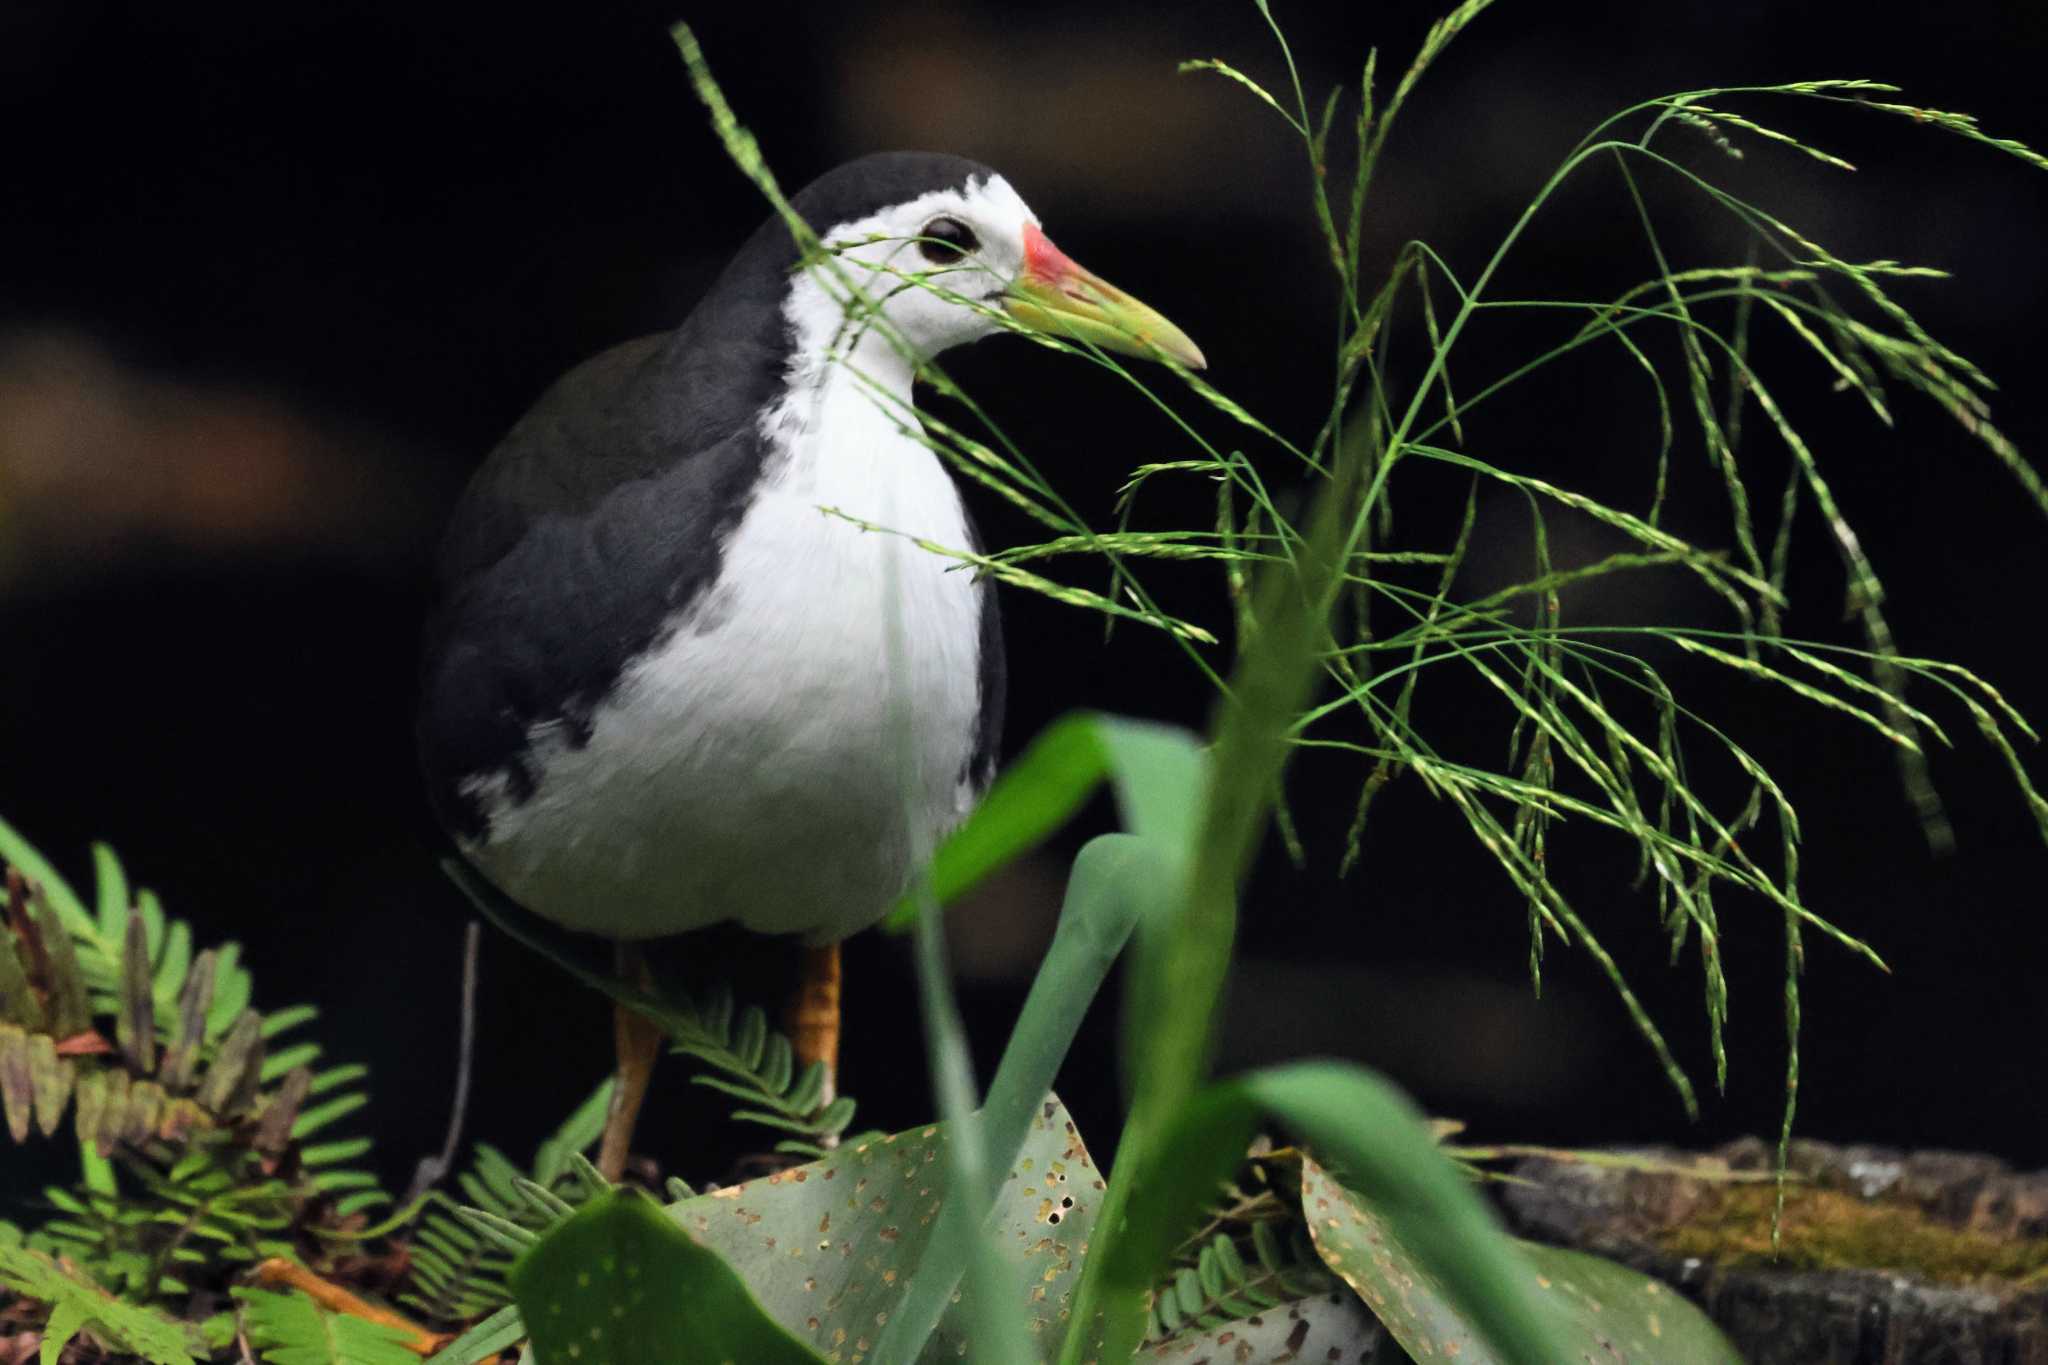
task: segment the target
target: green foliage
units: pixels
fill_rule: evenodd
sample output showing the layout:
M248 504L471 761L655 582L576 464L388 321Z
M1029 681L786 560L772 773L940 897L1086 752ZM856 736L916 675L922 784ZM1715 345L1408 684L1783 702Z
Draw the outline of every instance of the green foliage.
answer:
M0 955L0 1089L12 1139L27 1141L31 1120L44 1137L53 1136L68 1107L78 1137L106 1157L119 1145L134 1151L172 1151L191 1132L240 1126L248 1129L248 1146L275 1159L294 1147L322 1192L346 1192L344 1214L384 1200L380 1192L344 1171L327 1169L360 1153L356 1144L308 1146L306 1140L366 1104L359 1065L314 1069L322 1050L311 1041L277 1048L280 1038L317 1016L309 1005L262 1014L250 1009L251 980L233 943L193 954L189 925L166 917L152 892L129 893L127 877L111 849L94 846L98 907L90 914L76 891L11 827L0 821L0 859L8 868L8 915Z
M1150 845L1132 835L1106 835L1085 845L1076 859L1055 933L1020 1014L977 1119L985 1154L985 1173L1011 1169L1043 1116L1040 1107L1078 1031L1082 1017L1125 945L1135 923L1163 881ZM901 1305L893 1311L877 1346L877 1358L911 1358L940 1322L971 1254L992 1244L1002 1185L986 1178L972 1199L948 1198L941 1206L937 1230ZM1059 745L1035 745L1012 771L1016 782L1035 782L1034 767L1060 752ZM1014 780L1007 774L998 789Z
M525 1328L516 1308L508 1304L489 1315L436 1352L429 1360L429 1365L475 1365L496 1359L501 1352L517 1347L526 1337Z
M764 1365L817 1365L825 1359L768 1318L742 1281L716 1252L697 1244L641 1193L620 1188L599 1196L560 1224L519 1260L512 1270L512 1287L531 1334L537 1365L672 1365L678 1358Z
M1197 1249L1186 1264L1153 1290L1149 1339L1167 1339L1191 1330L1204 1333L1275 1308L1289 1301L1327 1292L1321 1277L1306 1269L1296 1255L1291 1257L1270 1224L1259 1224L1266 1234L1249 1239L1258 1259L1247 1261L1234 1237L1220 1232Z
M328 1311L299 1290L283 1293L239 1287L232 1291L241 1308L241 1323L250 1345L258 1350L264 1365L418 1365L419 1357L406 1346L407 1334L387 1325Z
M1253 1186L1249 1192L1234 1181L1222 1187L1226 1202L1209 1210L1206 1220L1175 1252L1171 1272L1154 1287L1148 1344L1213 1332L1292 1302L1304 1302L1328 1296L1336 1282L1324 1267L1305 1228L1298 1199L1272 1187L1269 1159L1248 1162L1243 1183Z
M1135 833L1154 837L1162 847L1184 847L1192 833L1186 827L1192 807L1188 799L1207 778L1196 747L1183 730L1131 718L1088 713L1061 718L1036 737L985 794L974 819L963 824L934 854L922 893L940 905L951 902L1058 831L1105 781L1113 786L1124 823ZM893 930L907 929L917 920L918 901L907 897L885 922Z
M1411 1352L1514 1365L1578 1358L1591 1346L1631 1359L1732 1360L1712 1326L1672 1294L1599 1259L1514 1244L1398 1090L1360 1068L1302 1064L1212 1081L1208 1054L1238 930L1238 891L1269 828L1293 838L1281 797L1289 757L1308 746L1353 756L1359 782L1345 862L1354 861L1379 794L1404 775L1472 833L1525 912L1533 980L1552 941L1585 950L1691 1110L1696 1088L1595 929L1553 878L1568 824L1624 840L1650 889L1646 927L1701 972L1716 1084L1726 1083L1723 893L1748 895L1784 926L1790 1130L1805 942L1816 934L1873 963L1877 953L1803 899L1794 793L1669 686L1670 657L1713 664L1854 723L1900 753L1904 786L1932 841L1947 837L1923 752L1948 738L1934 702L1967 717L2000 755L2047 839L2048 810L2014 744L2035 733L1992 687L1958 666L1903 654L1883 613L1884 588L1753 343L1774 328L1883 423L1898 390L1946 410L2048 512L2048 486L1991 421L1985 375L1926 332L1895 295L1913 267L1846 261L1673 153L1672 139L1770 143L1839 169L1841 159L1750 114L1764 98L1846 104L1924 122L2042 167L2048 161L1955 115L1876 100L1891 88L1850 80L1683 92L1625 109L1577 143L1478 269L1460 269L1417 240L1368 280L1360 245L1373 172L1421 75L1489 1L1467 0L1437 24L1383 103L1370 56L1341 148L1346 90L1312 106L1277 24L1288 85L1269 88L1223 61L1200 61L1279 114L1308 157L1311 210L1335 277L1338 336L1328 405L1300 438L1176 367L1185 402L1164 401L1109 353L1033 332L1030 340L1101 365L1159 407L1190 449L1130 471L1113 532L1092 527L936 367L921 372L969 421L899 415L907 431L1048 529L1046 541L990 552L914 542L1006 584L1164 632L1217 691L1208 737L1108 716L1076 716L1046 731L947 844L890 922L912 932L940 1124L836 1147L854 1114L752 1006L624 986L579 938L532 919L463 864L450 872L489 918L590 985L658 1021L712 1089L810 1164L657 1211L639 1195L606 1187L581 1157L602 1115L602 1091L522 1171L492 1147L414 1222L403 1301L441 1324L488 1316L437 1356L446 1365L478 1365L531 1326L540 1362L1053 1360L1193 1359L1391 1358L1379 1325ZM367 1178L334 1169L362 1147L304 1140L360 1103L352 1068L316 1072L317 1049L272 1047L309 1009L257 1016L232 946L202 954L102 849L92 909L3 824L0 853L15 868L0 945L0 1101L14 1142L71 1128L87 1140L83 1189L50 1193L59 1217L0 1248L9 1287L51 1305L55 1351L85 1324L117 1346L169 1320L115 1300L32 1249L60 1245L92 1276L141 1298L173 1295L381 1198ZM992 1083L980 1096L949 983L938 914L944 903L1058 829L1106 779L1128 832L1091 841L1074 864L1056 935ZM1496 395L1596 350L1640 375L1658 415L1644 499L1615 505L1486 458ZM1496 282L1566 183L1610 173L1654 273L1607 298L1510 298ZM1103 1181L1049 1090L1081 1019L1126 945L1132 945L1123 1051L1133 1096L1114 1175ZM242 1293L242 1317L267 1361L377 1360L390 1341L299 1296ZM868 326L886 321L788 203L682 27L677 29L688 71L732 157L788 222L808 266ZM1717 625L1625 627L1579 617L1578 590L1614 575L1679 575L1707 586L1726 614ZM1834 543L1856 642L1793 639L1790 536L1804 510ZM1496 757L1442 754L1416 724L1419 700L1447 673L1477 682L1498 708ZM1475 597L1463 591L1484 485L1527 513L1533 551L1522 580ZM1302 1140L1298 1184L1203 1207L1259 1129L1277 1122ZM1670 192L1748 237L1743 264L1674 260L1658 228ZM1144 581L1155 561L1222 575L1216 627L1164 612ZM1500 319L1551 329L1525 363L1469 375L1460 342ZM1134 530L1146 490L1194 478L1216 499L1214 525ZM1395 512L1396 482L1462 494L1466 514L1449 535L1416 538ZM1713 488L1726 529L1691 538L1665 524L1669 492L1690 477ZM1039 567L1081 553L1108 566L1106 591L1060 582ZM1568 524L1611 547L1582 563L1553 558L1552 530ZM1779 445L1781 479L1761 488L1744 429ZM1713 767L1741 778L1743 798L1716 806L1692 775ZM1232 627L1234 659L1210 648Z
M675 1050L711 1065L718 1073L692 1076L693 1083L717 1090L746 1106L731 1111L730 1117L788 1134L775 1143L774 1151L811 1158L824 1156L828 1146L836 1144L855 1115L855 1101L847 1096L823 1100L826 1076L823 1062L813 1062L800 1073L795 1070L793 1046L786 1035L770 1026L762 1008L750 1004L736 1016L731 991L715 987L695 1010L697 1028L675 1031Z
M1450 1357L1476 1365L1494 1365L1502 1359L1475 1330L1469 1317L1451 1306L1445 1287L1378 1206L1332 1178L1310 1158L1302 1161L1301 1198L1316 1248L1334 1272L1358 1293L1410 1355L1418 1359ZM1515 1250L1523 1265L1518 1273L1558 1305L1576 1344L1572 1358L1588 1354L1623 1365L1682 1360L1691 1365L1740 1365L1740 1359L1701 1310L1666 1286L1612 1261L1564 1249L1520 1242Z
M410 1229L411 1285L398 1298L438 1324L470 1322L510 1303L512 1293L505 1279L513 1255L529 1243L518 1233L538 1233L607 1186L579 1156L600 1137L612 1087L607 1080L539 1148L529 1177L492 1145L478 1143L470 1168L459 1175L456 1184L466 1204L438 1190L429 1195L430 1207Z
M1107 353L1035 337L1100 363L1155 401L1204 456L1141 466L1126 487L1114 536L1083 524L990 423L984 438L928 421L931 447L1055 531L1053 540L983 556L930 545L1004 581L1167 630L1219 689L1219 717L1207 758L1131 835L1156 874L1150 887L1108 884L1108 862L1076 870L1068 905L1120 902L1123 931L1137 930L1125 1048L1135 1093L1094 1247L1061 1357L1121 1359L1142 1336L1158 1274L1195 1215L1195 1193L1226 1171L1261 1116L1281 1117L1336 1159L1443 1291L1446 1309L1503 1361L1565 1358L1573 1324L1540 1293L1424 1125L1383 1081L1355 1069L1291 1067L1204 1087L1208 1047L1236 930L1236 897L1292 750L1317 744L1362 758L1352 857L1378 792L1409 773L1469 826L1526 905L1534 976L1547 937L1579 945L1599 964L1690 1110L1694 1086L1592 927L1550 879L1553 828L1569 820L1631 839L1675 958L1698 936L1717 1082L1726 1077L1718 888L1750 891L1782 916L1787 940L1786 1017L1795 1070L1802 935L1816 931L1874 962L1877 954L1804 904L1796 884L1798 824L1791 798L1761 763L1676 699L1644 647L1669 643L1857 720L1917 759L1921 735L1943 733L1904 693L1908 680L1945 691L2001 750L2048 837L2048 809L2013 756L2007 728L2033 733L1993 691L1963 670L1901 656L1879 611L1883 593L1806 445L1748 356L1752 318L1779 320L1884 415L1882 381L1923 391L1963 421L2048 509L2040 482L1987 423L1973 368L1928 336L1886 291L1896 266L1850 264L1651 148L1666 123L1782 136L1703 101L1747 93L1839 100L1875 87L1839 82L1686 94L1635 108L1649 126L1624 139L1611 120L1573 150L1481 270L1467 278L1420 241L1403 248L1377 290L1364 283L1359 230L1373 170L1419 77L1487 3L1468 0L1435 26L1383 107L1369 60L1359 100L1347 214L1331 202L1331 134L1342 93L1313 115L1281 32L1273 27L1293 88L1291 105L1225 63L1205 62L1280 112L1309 154L1315 214L1340 286L1343 334L1328 412L1313 440L1298 445L1194 376L1175 376L1246 438L1285 456L1271 472L1237 449L1225 454ZM1471 454L1490 398L1576 350L1607 342L1648 376L1662 420L1655 491L1646 509L1614 506ZM1053 733L936 858L930 880L895 919L915 922L933 1076L954 1140L951 1188L978 1191L996 1148L975 1117L933 906L1056 827L1113 762L1086 721ZM1612 300L1509 300L1490 293L1501 263L1561 184L1590 166L1616 164L1658 274ZM1732 630L1565 623L1566 589L1604 575L1679 571L1704 581L1729 608ZM1811 502L1838 544L1864 639L1859 647L1786 638L1788 535L1799 505ZM1674 266L1635 175L1651 168L1735 219L1786 268ZM1423 679L1466 669L1501 699L1505 761L1496 769L1444 758L1410 722ZM1131 562L1143 558L1220 560L1237 627L1238 662L1227 684L1196 647L1211 632L1156 610ZM1475 600L1456 597L1483 481L1511 490L1528 505L1536 553L1528 580ZM1708 469L1727 497L1732 552L1692 543L1661 524L1676 412L1691 411ZM679 27L676 40L727 151L785 218L815 273L859 308L861 292L795 215L710 76L692 35ZM1478 385L1452 385L1451 359L1466 331L1508 310L1584 324L1530 362ZM1390 548L1395 471L1407 482L1444 472L1465 483L1467 515L1448 547ZM1793 458L1766 557L1738 444L1743 406L1754 406ZM1128 531L1138 493L1154 479L1191 476L1220 485L1214 531ZM1021 561L1079 552L1107 559L1115 591L1107 597L1014 571ZM1690 784L1700 738L1749 783L1746 803L1717 811ZM1548 525L1575 517L1620 540L1616 552L1586 565L1552 562ZM1403 293L1421 321L1420 377L1398 396L1389 373ZM994 1274L973 1204L959 1215L969 1290ZM906 1359L926 1341L933 1315L919 1310L892 1323L883 1353ZM1291 523L1268 479L1307 477L1312 513ZM1771 868L1742 841L1767 816L1780 828L1780 865ZM1668 376L1638 334L1668 327L1683 365ZM1014 1319L985 1294L984 1341L1014 1342ZM1169 1312L1202 1283L1201 1250L1171 1282ZM1211 1240L1209 1274L1223 1299L1229 1254ZM1827 282L1850 285L1875 321L1835 302ZM946 1260L924 1278L946 1292L962 1261ZM1927 812L1922 768L1907 764L1908 793ZM1085 1000L1097 978L1050 990ZM929 365L922 372L949 399L960 393Z
M154 1309L115 1297L82 1274L63 1267L38 1251L0 1241L0 1287L49 1306L40 1365L55 1365L63 1348L83 1331L102 1340L114 1350L141 1357L152 1365L190 1365L206 1350L195 1329Z
M0 940L0 1092L12 1140L57 1136L67 1113L85 1165L78 1185L43 1192L55 1215L34 1231L32 1243L69 1258L97 1280L146 1302L178 1300L265 1256L295 1253L305 1239L387 1199L372 1176L349 1165L368 1150L367 1139L315 1140L366 1103L360 1066L321 1067L318 1043L281 1041L317 1015L309 1006L262 1014L251 1008L252 984L233 943L195 953L188 924L167 917L151 892L135 892L113 851L95 846L96 892L92 909L31 845L0 821L0 857L7 869L7 916Z
M183 1299L195 1286L215 1286L225 1275L270 1257L296 1254L293 1211L302 1201L288 1180L264 1171L265 1157L236 1143L228 1133L194 1133L183 1152L165 1169L141 1160L124 1165L130 1188L120 1191L46 1189L44 1197L58 1214L38 1227L34 1241L88 1268L99 1282L146 1301Z
M971 1280L956 1296L942 1292L942 1317L908 1355L891 1356L883 1330L903 1308L931 1254L945 1182L949 1125L936 1124L849 1147L821 1161L677 1204L670 1212L686 1230L720 1253L747 1279L769 1314L824 1352L847 1345L878 1360L1015 1359L990 1348L983 1334L982 1288ZM1083 1248L1097 1235L1102 1181L1074 1124L1056 1098L1040 1093L1020 1152L1003 1166L1000 1200L979 1240L999 1261L992 1284L1029 1323L1030 1359L1045 1360L1057 1344L1063 1307L1079 1278Z

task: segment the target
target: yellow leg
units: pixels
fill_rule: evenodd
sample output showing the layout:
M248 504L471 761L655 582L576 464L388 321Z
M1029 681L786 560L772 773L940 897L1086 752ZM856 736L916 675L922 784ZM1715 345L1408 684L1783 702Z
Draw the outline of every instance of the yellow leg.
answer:
M841 1012L841 961L839 944L803 949L800 985L787 1014L787 1031L791 1038L796 1063L800 1072L814 1062L822 1062L826 1070L820 1105L830 1103L836 1094L836 1078L839 1055Z
M645 1016L621 1004L614 1003L614 1027L617 1068L597 1162L598 1171L614 1183L620 1179L628 1157L634 1130L665 1037L659 1025ZM638 985L648 985L649 975L643 958L635 948L620 944L617 959L621 977Z

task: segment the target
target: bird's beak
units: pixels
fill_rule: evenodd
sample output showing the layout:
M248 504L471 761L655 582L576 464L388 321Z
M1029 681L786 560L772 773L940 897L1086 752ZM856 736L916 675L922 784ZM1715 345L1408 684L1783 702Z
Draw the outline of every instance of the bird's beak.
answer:
M1191 369L1205 369L1203 353L1178 327L1150 307L1086 270L1052 243L1035 223L1024 227L1024 266L1003 300L1006 313L1028 327L1091 343L1101 349L1147 358L1163 355Z

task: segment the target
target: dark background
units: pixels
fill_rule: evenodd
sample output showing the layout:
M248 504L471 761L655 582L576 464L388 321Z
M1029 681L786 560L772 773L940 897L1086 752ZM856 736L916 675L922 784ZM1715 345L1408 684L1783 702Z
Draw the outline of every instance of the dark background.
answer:
M0 239L0 813L78 877L103 838L207 940L239 938L269 1006L317 998L331 1058L371 1062L384 1165L399 1180L446 1123L463 905L438 873L408 737L415 649L432 541L468 471L552 375L609 342L673 324L764 209L712 141L664 30L673 8L588 5L547 12L400 4L125 6L85 0L13 0L0 14L0 118L8 129ZM1313 430L1326 389L1334 316L1297 147L1281 124L1223 80L1173 74L1178 58L1222 55L1277 85L1283 70L1252 5L783 3L685 8L733 102L790 186L854 154L899 145L964 151L1004 170L1068 251L1170 314L1205 347L1218 384L1298 437ZM1407 781L1383 794L1359 872L1334 875L1359 770L1322 760L1296 772L1308 867L1272 858L1250 892L1226 1064L1331 1052L1369 1060L1488 1139L1703 1142L1776 1127L1782 1077L1781 924L1769 908L1731 896L1721 906L1733 993L1731 1085L1691 1127L1590 960L1553 947L1540 1005L1528 991L1523 907L1450 810ZM1801 1131L1833 1138L1986 1149L2031 1166L2048 1160L2037 1055L2047 1018L2039 837L1999 762L1952 707L1938 711L1958 743L1932 762L1960 836L1955 856L1932 857L1869 732L1706 667L1658 655L1679 691L1775 766L1808 823L1802 884L1813 905L1880 948L1891 977L1810 941ZM1368 269L1422 235L1469 277L1577 136L1623 103L1681 88L1851 74L1897 80L1918 103L1977 112L1992 132L2048 142L2038 87L2048 24L2035 5L1694 4L1502 4L1453 47L1410 105L1369 212ZM1899 291L1939 333L2004 382L1996 417L2026 451L2048 449L2038 377L2048 177L1996 152L1891 118L1779 103L1745 108L1812 133L1863 168L1853 177L1751 140L1739 165L1683 133L1664 144L1853 259L1900 258L1957 272ZM1901 396L1889 431L1795 346L1761 352L1888 582L1901 647L1974 666L2037 716L2048 716L2034 645L2048 537L2009 477L1929 405ZM474 1131L522 1155L605 1071L609 1038L601 1005L496 935L485 951ZM1100 525L1129 466L1189 453L1173 429L1094 371L1014 343L988 343L948 365ZM1643 506L1655 448L1654 407L1626 362L1563 366L1488 406L1467 437L1494 461ZM1192 669L1156 638L1010 592L1011 750L1057 713L1087 705L1200 724L1208 701ZM1560 834L1556 872L1710 1091L1695 956L1671 970L1626 849ZM1499 288L1536 297L1605 296L1653 269L1615 176L1599 171L1558 197L1508 264ZM906 953L871 934L850 944L846 1085L879 1127L928 1115ZM987 1066L1020 999L1061 873L1043 859L955 920L966 1009ZM1314 99L1382 46L1382 91L1416 47L1435 6L1281 4ZM1839 564L1809 508L1795 559L1793 633L1846 641ZM701 1176L740 1140L694 1113L672 1066L643 1142ZM1449 679L1426 693L1419 721L1445 748L1500 762L1501 711ZM1115 1125L1110 1009L1099 1009L1061 1086L1100 1146ZM1674 576L1567 598L1572 619L1717 618ZM1531 538L1517 501L1487 500L1469 590L1526 575ZM1680 433L1673 524L1725 545L1725 503L1695 438ZM1654 180L1650 194L1676 264L1731 260L1727 227ZM1533 317L1475 327L1456 376L1468 390L1567 324ZM1396 488L1412 544L1442 533L1464 485L1426 474ZM1210 492L1195 484L1142 505L1148 524L1202 524ZM1215 619L1213 574L1159 572L1170 601ZM1753 424L1757 502L1775 502L1783 450ZM1611 545L1568 517L1551 520L1554 552L1583 559ZM996 543L1034 531L975 495ZM1731 811L1742 791L1704 761L1700 781Z

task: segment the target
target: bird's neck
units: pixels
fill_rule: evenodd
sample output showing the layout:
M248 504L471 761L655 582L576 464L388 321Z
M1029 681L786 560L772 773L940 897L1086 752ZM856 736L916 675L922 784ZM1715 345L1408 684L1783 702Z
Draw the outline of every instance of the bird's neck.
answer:
M792 392L822 393L838 384L871 392L883 404L900 404L907 413L917 361L890 328L857 302L841 303L846 286L813 268L796 273L782 311L793 343L789 374Z
M783 476L821 496L844 493L865 504L880 481L893 481L909 473L902 462L937 465L923 445L922 430L911 402L916 363L895 338L870 319L849 313L812 274L797 279L783 308L792 343L784 393L762 413L762 431L773 447L788 454Z

